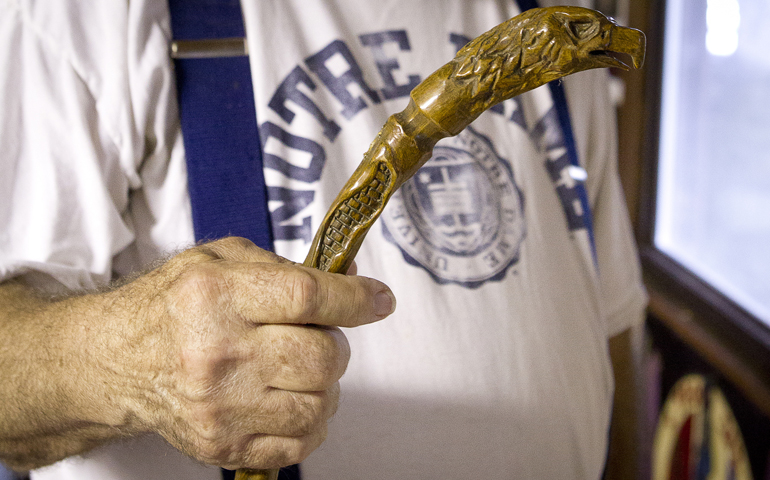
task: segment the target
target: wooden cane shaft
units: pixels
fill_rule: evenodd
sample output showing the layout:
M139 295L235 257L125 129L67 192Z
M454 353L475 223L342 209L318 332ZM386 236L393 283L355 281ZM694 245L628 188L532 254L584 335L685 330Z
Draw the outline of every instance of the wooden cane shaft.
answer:
M279 472L279 469L260 470L246 469L240 469L236 471L235 480L277 480Z
M644 56L644 35L637 30L621 27L598 12L576 7L553 7L529 10L481 35L460 50L455 58L428 77L411 92L409 103L405 110L389 118L365 154L363 160L332 204L314 239L304 265L333 273L343 273L347 271L368 232L395 191L415 173L431 156L433 148L440 139L458 134L484 111L500 102L572 73L594 68L609 67L628 68L608 53L612 52L630 55L636 68L641 66ZM235 480L273 480L278 477L275 470L239 470Z

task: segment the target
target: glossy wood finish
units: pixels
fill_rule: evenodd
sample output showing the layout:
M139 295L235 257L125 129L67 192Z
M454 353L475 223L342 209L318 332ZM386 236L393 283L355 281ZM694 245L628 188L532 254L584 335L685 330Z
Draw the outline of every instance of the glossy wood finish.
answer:
M619 26L598 12L576 7L554 7L530 10L496 27L467 44L454 59L436 71L413 90L405 110L390 117L366 153L362 162L333 203L316 236L304 264L330 272L346 272L367 232L382 211L390 196L430 158L434 146L441 138L457 135L484 111L500 102L567 75L592 68L627 66L610 53L629 54L635 68L641 66L644 57L645 39L641 31Z
M405 110L390 117L371 145L360 164L331 206L316 235L304 265L335 273L347 271L369 230L381 213L392 194L430 158L434 146L440 139L458 134L484 111L500 102L570 74L594 68L613 67L628 69L614 54L628 54L634 67L641 67L644 58L645 38L641 31L619 26L599 12L577 7L553 7L529 10L501 24L470 42L454 58L423 81L410 93L410 101ZM236 480L273 480L276 471L239 470Z

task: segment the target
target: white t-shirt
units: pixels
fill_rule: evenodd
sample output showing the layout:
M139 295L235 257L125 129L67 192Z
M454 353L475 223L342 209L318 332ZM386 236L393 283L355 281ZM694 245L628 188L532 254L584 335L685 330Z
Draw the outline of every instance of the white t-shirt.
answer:
M429 164L394 197L357 256L360 273L388 282L399 300L399 310L385 322L346 331L353 352L328 440L302 464L304 479L466 478L599 479L604 461L613 384L606 339L640 320L644 296L615 166L615 130L604 71L576 74L565 81L579 156L587 174L585 185L592 210L596 253L594 258L585 213L577 195L580 170L566 165L547 87L530 92L483 116L457 137L440 141ZM168 13L163 2L32 2L4 0L0 5L0 60L6 73L0 86L0 145L9 146L0 153L0 276L21 275L43 288L88 288L192 242L189 201L170 62L167 57ZM277 253L301 262L322 216L388 115L404 109L410 87L450 59L463 43L519 12L514 2L506 0L382 0L365 9L358 0L263 0L243 2ZM186 460L157 438L149 437L108 446L34 473L36 478L164 479L169 477L218 478L218 471Z

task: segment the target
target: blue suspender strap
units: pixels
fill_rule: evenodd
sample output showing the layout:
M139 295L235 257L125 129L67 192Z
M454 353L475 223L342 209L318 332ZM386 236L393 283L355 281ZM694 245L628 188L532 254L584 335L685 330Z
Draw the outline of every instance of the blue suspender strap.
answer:
M565 144L571 165L581 167L574 138L566 96L563 84L559 81L555 81L548 84L551 91L552 96L562 130ZM575 187L577 195L581 203L583 220L589 239L593 256L594 262L597 262L597 256L593 224L592 213L587 191L584 183L580 182Z
M548 85L550 89L556 112L561 129L568 157L571 165L577 167L581 167L571 124L569 109L564 88L560 79L549 83ZM584 183L580 182L575 188L576 192L581 204L582 210L582 220L588 234L594 262L597 262L597 257L593 223L590 204L587 191ZM521 11L523 11L538 7L537 0L516 0Z
M172 30L175 42L172 46L176 75L182 133L185 147L195 235L199 242L234 235L246 237L262 248L272 250L272 237L249 62L244 47L245 32L239 0L169 0ZM280 470L279 480L297 480L301 477L297 465ZM223 480L232 480L235 472L222 470ZM177 47L192 44L192 48L179 54ZM206 40L197 43L190 40Z
M181 124L188 166L188 187L191 199L196 240L209 240L232 235L246 237L264 249L272 249L272 239L262 161L248 56L242 55L211 58L175 58L175 64ZM174 40L245 39L245 34L239 0L169 0Z
M523 12L530 9L536 8L539 6L537 0L516 0L518 5L521 12Z

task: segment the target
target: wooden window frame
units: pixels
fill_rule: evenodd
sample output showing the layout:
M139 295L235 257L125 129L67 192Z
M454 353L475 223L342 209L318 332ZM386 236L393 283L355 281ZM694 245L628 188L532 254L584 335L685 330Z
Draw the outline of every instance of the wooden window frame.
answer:
M654 245L654 236L661 99L663 42L665 13L665 0L645 0L632 3L632 26L643 29L647 35L648 49L644 75L622 74L628 88L626 102L619 112L620 144L620 170L636 230L646 284L650 297L649 313L700 355L766 415L770 418L770 328L739 305L708 284Z

